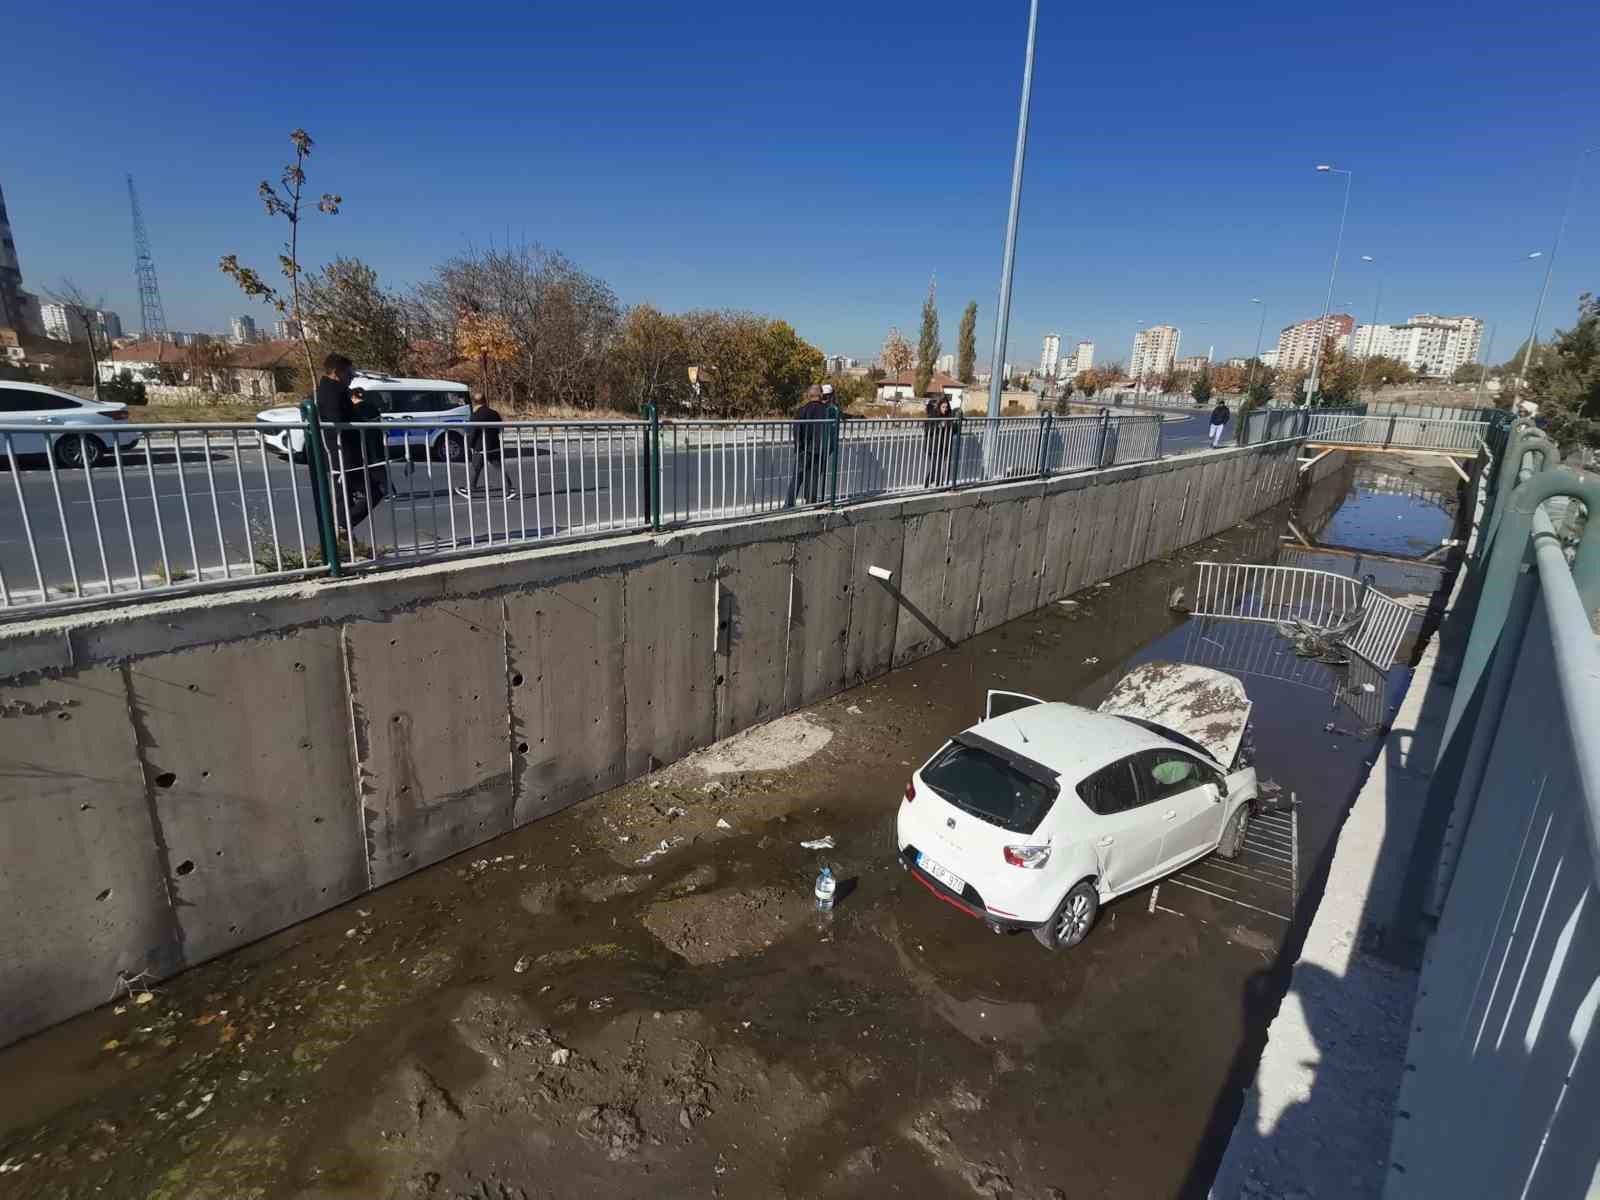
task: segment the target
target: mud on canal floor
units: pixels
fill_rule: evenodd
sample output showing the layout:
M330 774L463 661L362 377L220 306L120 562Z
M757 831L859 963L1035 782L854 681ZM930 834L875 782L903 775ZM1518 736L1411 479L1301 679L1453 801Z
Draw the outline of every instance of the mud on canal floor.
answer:
M989 686L1095 704L1136 661L1217 655L1201 625L1167 609L1173 588L1192 585L1196 558L1271 561L1289 513L1281 508L1220 537L720 745L264 941L0 1052L0 1196L244 1198L248 1197L909 1196L1202 1196L1282 985L1278 964L1376 744L1339 728L1333 695L1270 636L1244 649L1260 773L1300 800L1235 877L1201 862L1188 888L1169 880L1110 903L1081 947L1052 956L1026 936L997 936L921 889L896 866L892 821L909 770L978 715ZM810 884L823 861L842 879L832 916L815 912ZM825 835L837 848L809 851L799 844Z

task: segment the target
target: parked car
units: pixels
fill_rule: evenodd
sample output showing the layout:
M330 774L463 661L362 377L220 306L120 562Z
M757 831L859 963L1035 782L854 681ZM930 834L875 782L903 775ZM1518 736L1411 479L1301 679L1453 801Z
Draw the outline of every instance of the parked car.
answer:
M9 435L11 452L17 456L52 454L59 468L92 467L111 455L113 444L125 450L136 444L141 434L116 427L130 418L127 405L81 398L55 388L25 383L0 382L0 426L20 425L45 427L38 433L14 432ZM7 434L0 434L0 462L6 461Z
M1097 711L1014 693L990 691L984 720L950 739L908 781L896 820L900 864L934 895L999 930L1028 929L1050 950L1074 946L1088 933L1102 904L1214 852L1233 859L1241 848L1259 791L1249 738L1250 702L1240 681L1222 672L1183 664L1149 663L1125 676Z
M350 387L364 391L366 399L378 408L383 422L395 425L385 436L391 456L459 460L465 459L466 442L462 436L437 429L439 423L467 423L471 413L470 390L463 384L451 381L404 378L363 371L355 374ZM257 429L269 450L282 457L292 456L296 462L305 460L304 429L280 427L302 420L297 406L284 406L262 410L256 416ZM406 429L407 423L427 422L423 429Z

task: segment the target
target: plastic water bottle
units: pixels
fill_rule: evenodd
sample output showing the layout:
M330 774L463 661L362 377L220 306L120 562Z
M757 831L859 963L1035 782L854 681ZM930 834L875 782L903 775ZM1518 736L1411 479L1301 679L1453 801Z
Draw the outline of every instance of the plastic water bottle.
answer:
M815 888L815 894L818 912L831 912L833 905L836 886L836 881L829 867L824 866L817 877Z

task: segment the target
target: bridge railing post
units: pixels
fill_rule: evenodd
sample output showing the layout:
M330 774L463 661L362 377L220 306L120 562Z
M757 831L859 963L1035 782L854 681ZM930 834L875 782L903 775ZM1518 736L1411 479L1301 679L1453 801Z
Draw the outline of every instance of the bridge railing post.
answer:
M830 475L830 507L837 508L839 500L839 460L842 447L842 412L836 403L827 406L828 424L825 428L827 443L826 452L828 456Z
M641 408L641 416L646 423L644 452L641 465L643 470L641 516L654 532L661 529L661 471L660 426L658 408L652 403L645 403Z
M1053 422L1053 414L1046 412L1040 420L1040 432L1038 452L1038 466L1037 473L1042 478L1049 474L1049 451Z
M950 473L945 486L951 488L956 487L960 481L962 445L963 447L963 415L957 415L954 419L953 442L952 451L950 455Z
M340 577L343 573L339 554L338 537L334 514L334 505L330 483L331 478L318 410L314 400L308 399L300 403L300 414L305 426L305 456L310 468L313 506L324 559L331 577ZM292 447L292 438L287 442Z

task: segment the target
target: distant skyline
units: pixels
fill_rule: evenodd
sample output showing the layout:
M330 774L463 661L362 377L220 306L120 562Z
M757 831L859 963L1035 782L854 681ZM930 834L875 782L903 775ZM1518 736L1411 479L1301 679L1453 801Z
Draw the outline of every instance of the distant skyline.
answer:
M7 17L15 45L72 47L78 71L66 87L52 55L18 55L8 62L10 153L0 170L27 287L45 297L68 276L138 329L124 171L137 178L170 328L220 332L243 311L270 328L271 310L248 305L215 265L225 252L270 271L282 233L254 199L257 180L278 175L297 124L317 138L309 188L343 195L342 215L306 219L302 257L311 266L345 253L368 260L391 288L412 287L438 262L470 247L525 238L559 250L612 285L622 304L746 308L786 319L825 352L871 359L891 324L914 331L928 276L936 271L947 343L968 300L978 301L980 362L992 335L1027 14L1023 0L994 5L816 0L801 23L785 7L724 4L505 7L441 28L437 6L353 3L305 21L234 7L193 22L163 3L85 23L66 10L32 6ZM1473 313L1495 328L1491 359L1505 360L1526 335L1548 253L1577 149L1600 143L1593 69L1600 33L1589 6L1566 1L1526 22L1487 4L1394 8L1364 0L1332 21L1312 10L1160 5L1154 10L1068 10L1044 0L1008 359L1036 362L1044 333L1096 342L1099 363L1126 359L1138 325L1169 324L1221 358L1251 353L1263 298L1268 347L1280 327L1321 314L1343 182L1313 170L1323 160L1354 171L1349 224L1333 307L1368 323L1381 271L1384 323L1415 312ZM1600 289L1600 155L1594 155L1558 263L1540 332L1571 324L1579 292Z

